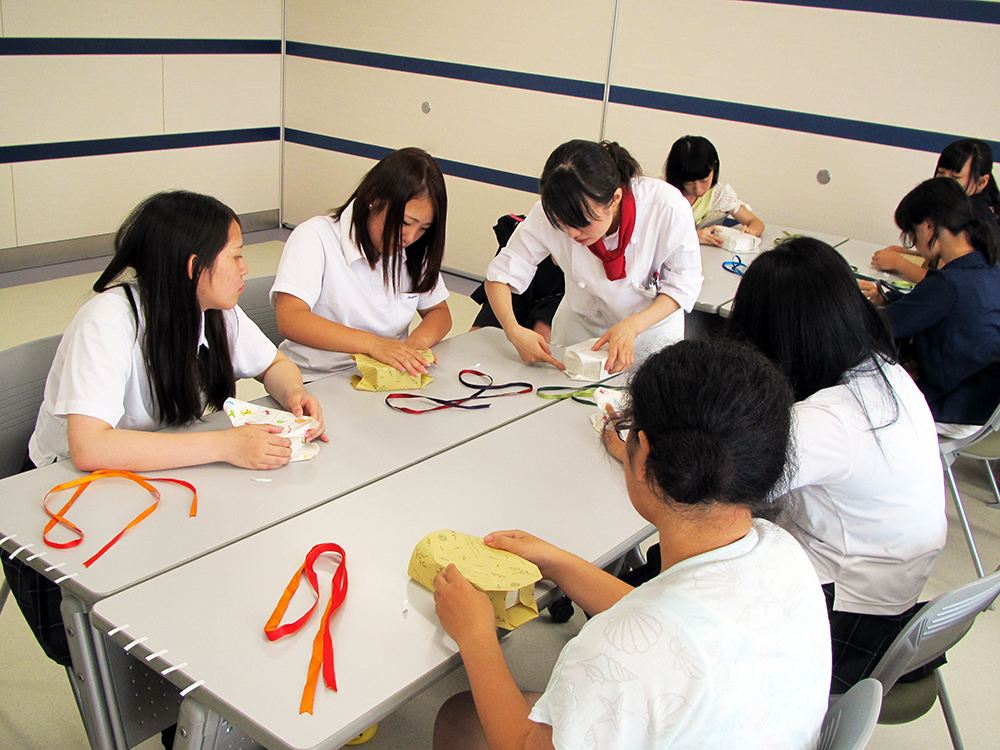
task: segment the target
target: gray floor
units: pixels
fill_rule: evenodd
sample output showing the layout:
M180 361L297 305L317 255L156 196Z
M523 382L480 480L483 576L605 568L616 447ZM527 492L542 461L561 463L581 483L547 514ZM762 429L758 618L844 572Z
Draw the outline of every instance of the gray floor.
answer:
M15 750L85 750L87 744L65 671L46 659L34 641L15 605L10 602L0 615L0 662L5 666L0 681L0 748ZM992 748L1000 745L1000 713L995 708L1000 617L996 611L982 614L969 634L949 654L949 664L942 669L967 748ZM4 323L0 339L0 348L63 330L95 277L91 275L0 288L0 318ZM468 686L461 668L379 723L375 737L363 746L370 750L429 749L434 715L445 698ZM561 648L583 623L579 613L567 624L555 625L542 617L518 629L506 640L505 651L515 677L523 689L541 690ZM1000 563L1000 512L985 503L991 496L983 465L962 458L955 469L986 567L992 570ZM879 726L869 746L875 749L926 750L951 746L940 711L936 706L924 717L906 726ZM975 577L968 551L949 500L950 536L924 593L927 599ZM267 243L246 249L252 275L274 274L280 243ZM455 332L466 330L476 309L468 300L455 295ZM154 750L160 743L155 738L139 746L145 750Z

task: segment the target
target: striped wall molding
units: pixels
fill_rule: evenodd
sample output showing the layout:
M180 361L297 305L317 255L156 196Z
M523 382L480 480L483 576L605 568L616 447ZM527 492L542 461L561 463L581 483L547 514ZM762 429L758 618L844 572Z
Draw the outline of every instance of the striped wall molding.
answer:
M1000 3L983 0L742 0L749 2L863 12L993 24L1000 24Z

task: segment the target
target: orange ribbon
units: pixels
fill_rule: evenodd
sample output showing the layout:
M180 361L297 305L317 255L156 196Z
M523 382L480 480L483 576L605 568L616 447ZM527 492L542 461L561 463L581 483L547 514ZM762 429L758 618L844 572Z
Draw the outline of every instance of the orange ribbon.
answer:
M45 544L53 548L64 549L76 547L83 541L84 535L81 529L67 519L65 515L88 486L97 479L116 477L130 479L149 491L155 498L154 502L134 519L120 532L94 555L83 563L87 568L98 559L130 529L142 521L157 508L160 498L160 492L148 482L167 482L184 486L191 490L194 496L192 502L189 517L197 516L197 495L195 487L188 482L176 479L144 477L128 471L120 470L96 470L86 477L62 484L51 489L43 500L43 508L50 519L44 529L43 538ZM77 489L65 506L57 512L50 510L46 502L51 495L77 486ZM79 537L68 542L52 542L46 536L57 524L67 527Z
M324 553L336 553L342 558L332 580L331 597L325 609L320 627L314 639L311 659L300 705L300 713L312 713L316 686L321 665L326 686L337 692L334 664L333 644L329 626L330 618L345 600L348 584L345 552L339 545L332 543L316 544L306 556L305 560L290 581L264 629L265 634L270 641L275 641L300 629L310 617L319 602L319 588L317 575L314 568L317 558ZM316 600L305 614L293 622L279 626L292 597L298 588L303 571L316 595Z

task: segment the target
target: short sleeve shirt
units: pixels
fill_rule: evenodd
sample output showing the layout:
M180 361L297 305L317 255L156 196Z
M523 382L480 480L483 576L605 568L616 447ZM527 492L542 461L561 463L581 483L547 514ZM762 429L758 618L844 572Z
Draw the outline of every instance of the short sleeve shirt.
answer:
M605 612L593 617L562 651L546 689L530 713L531 720L551 725L556 750L588 748L635 750L659 748L779 748L786 750L814 748L827 706L831 666L830 634L824 599L816 575L799 545L784 530L758 519L749 534L733 544L681 562L634 590Z
M272 305L278 292L290 294L304 301L314 314L348 327L369 332L385 338L405 339L415 312L433 307L448 298L449 294L440 275L432 291L420 294L407 291L413 286L404 264L396 287L385 283L381 259L373 269L351 236L352 202L337 221L331 216L314 217L296 227L286 242L271 293ZM287 340L281 344L281 350L309 376L354 367L349 353L322 350Z
M137 291L133 288L139 315L138 327L131 306L120 288L113 288L89 299L75 315L61 341L46 381L43 401L29 445L29 457L37 467L70 457L66 421L68 414L78 414L97 418L116 428L150 431L160 427L141 349L144 324ZM276 348L240 308L223 311L235 375L237 379L258 376L268 368L276 356Z

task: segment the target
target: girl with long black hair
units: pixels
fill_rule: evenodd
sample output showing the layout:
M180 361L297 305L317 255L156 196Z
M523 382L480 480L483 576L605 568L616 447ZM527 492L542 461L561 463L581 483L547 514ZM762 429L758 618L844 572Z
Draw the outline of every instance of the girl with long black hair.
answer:
M829 244L803 236L784 241L749 265L737 291L727 334L755 346L786 374L795 392L792 469L779 521L804 547L825 587L833 640L833 692L841 693L866 676L919 607L917 600L946 537L943 480L933 419L923 396L905 370L895 362L895 344L884 320L862 294L847 262Z

